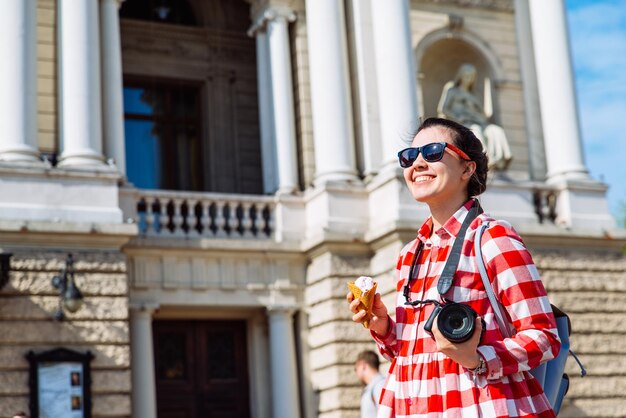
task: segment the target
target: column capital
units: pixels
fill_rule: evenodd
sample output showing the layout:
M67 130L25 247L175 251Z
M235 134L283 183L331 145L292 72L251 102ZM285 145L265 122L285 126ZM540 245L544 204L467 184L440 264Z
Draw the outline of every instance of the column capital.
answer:
M134 302L130 302L128 306L130 311L137 314L147 314L151 315L160 308L160 304L156 302L148 301L136 301Z
M275 304L266 306L268 316L285 316L290 318L297 312L299 308L294 305L284 305Z
M269 5L259 10L253 20L254 22L247 32L248 36L252 37L256 35L257 32L265 30L268 23L281 20L289 23L297 21L297 15L295 11L288 6L280 5Z

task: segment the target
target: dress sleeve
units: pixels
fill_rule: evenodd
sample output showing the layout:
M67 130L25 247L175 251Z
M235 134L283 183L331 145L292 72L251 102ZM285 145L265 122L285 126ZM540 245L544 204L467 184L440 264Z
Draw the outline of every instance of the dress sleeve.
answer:
M378 347L378 349L382 356L388 360L393 360L396 356L398 352L398 347L396 323L390 316L389 319L389 326L387 334L383 336L381 336L370 330L371 335L376 342ZM397 286L397 290L403 280L402 276L404 264L404 259L409 248L411 248L412 243L410 243L405 246L401 252L397 262L395 273Z
M515 333L513 337L480 346L478 350L487 363L487 379L496 379L502 376L531 369L546 361L553 359L560 350L560 342L553 312L547 294L531 256L517 232L506 221L493 221L485 232L482 241L482 250L487 269L494 291L509 317Z
M396 328L396 324L394 320L389 316L389 329L386 335L380 336L373 331L370 332L374 340L376 341L378 349L381 355L388 360L391 361L395 358L398 352L397 347Z

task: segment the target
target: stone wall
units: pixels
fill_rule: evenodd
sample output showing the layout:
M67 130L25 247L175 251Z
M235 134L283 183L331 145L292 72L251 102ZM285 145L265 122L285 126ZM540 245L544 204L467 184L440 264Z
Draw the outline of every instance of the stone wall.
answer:
M580 370L572 358L567 361L567 372L570 377L570 388L559 417L626 417L626 346L624 342L626 330L626 258L623 254L588 251L536 252L534 258L552 302L569 314L572 324L571 349L577 353L588 371L586 378L580 378Z
M292 24L290 29L292 62L292 75L294 95L294 110L297 134L298 166L300 182L303 189L313 182L315 169L315 156L314 151L311 93L307 36L306 18L303 1L299 1L293 5L297 14L297 20Z
M37 103L38 145L42 151L51 152L55 151L58 133L57 120L58 115L57 106L57 87L56 78L57 70L56 28L56 0L37 0Z
M11 264L10 282L0 291L0 417L10 416L18 410L28 411L29 393L28 377L29 364L24 356L31 350L37 353L58 347L62 347L81 352L90 351L95 357L91 363L92 385L93 417L130 417L130 401L131 381L128 312L128 288L125 257L121 253L104 251L98 252L74 251L76 283L84 295L84 305L77 313L69 314L63 322L53 321L53 314L59 301L58 292L51 284L51 278L64 267L67 253L53 251L41 252L22 250L14 252Z
M328 251L313 258L307 276L307 288L305 296L309 321L309 365L311 369L311 378L314 388L318 394L318 418L358 418L361 388L353 370L355 357L363 349L376 349L367 331L350 321L351 314L348 309L345 297L348 291L346 282L369 272L369 260L365 257L343 252Z

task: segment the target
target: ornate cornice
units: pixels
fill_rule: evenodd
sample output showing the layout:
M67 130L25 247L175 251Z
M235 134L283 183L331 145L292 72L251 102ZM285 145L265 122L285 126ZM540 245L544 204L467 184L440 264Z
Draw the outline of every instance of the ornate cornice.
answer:
M514 0L412 0L413 3L450 5L462 7L475 7L495 10L509 12L514 12Z

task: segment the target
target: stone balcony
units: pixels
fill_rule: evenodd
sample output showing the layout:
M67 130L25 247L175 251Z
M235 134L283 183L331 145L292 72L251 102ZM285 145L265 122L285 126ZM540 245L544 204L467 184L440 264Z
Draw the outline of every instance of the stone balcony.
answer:
M120 188L119 203L125 222L137 224L139 236L147 242L151 239L220 240L251 242L263 242L267 245L290 243L292 250L306 251L325 240L371 242L396 231L414 231L428 214L427 207L414 201L405 186L400 173L392 172L385 176L380 176L368 184L329 183L298 195L253 195L155 190L142 190L134 188ZM508 219L518 230L531 232L546 231L554 234L565 233L573 227L567 222L572 216L570 206L563 203L571 192L543 182L531 181L510 181L491 179L487 192L479 198L486 212L497 218ZM589 227L598 231L610 225L611 219L602 218L600 223ZM598 208L583 207L582 210L591 213ZM609 212L598 209L600 214Z

